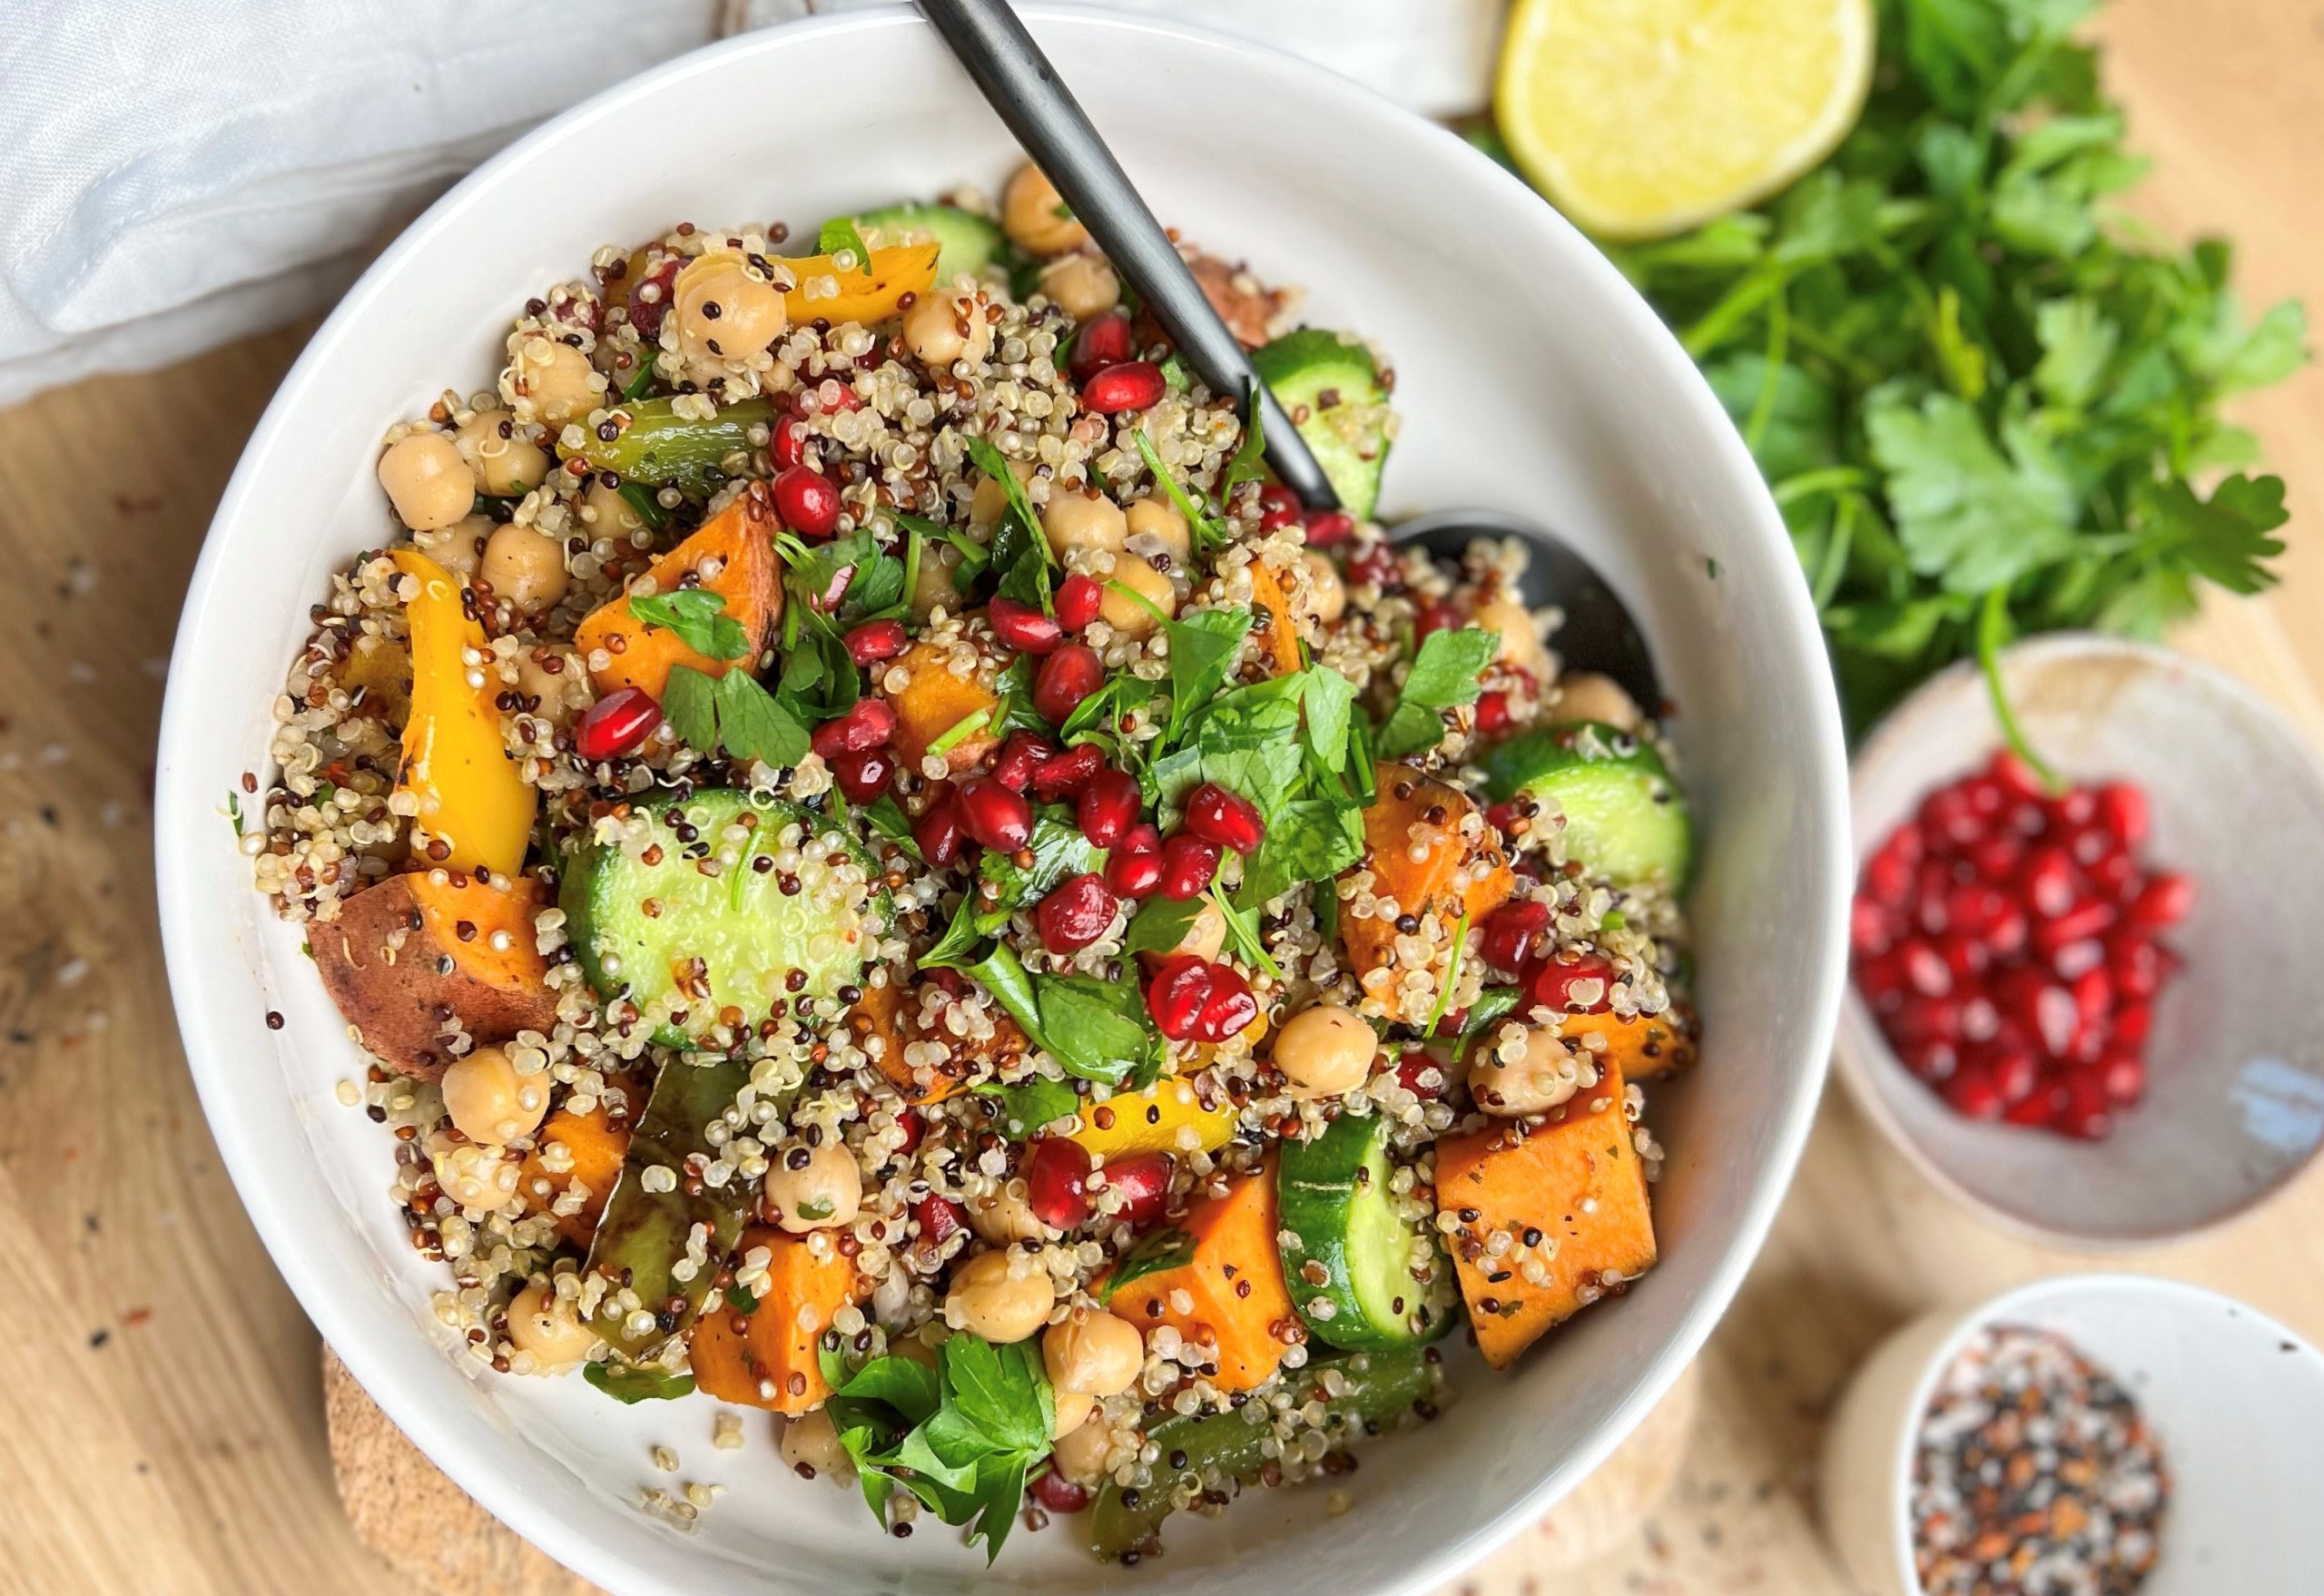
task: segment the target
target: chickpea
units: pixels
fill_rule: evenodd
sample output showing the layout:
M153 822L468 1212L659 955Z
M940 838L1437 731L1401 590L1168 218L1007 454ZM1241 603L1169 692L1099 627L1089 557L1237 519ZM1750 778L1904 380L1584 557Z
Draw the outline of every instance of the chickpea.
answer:
M1036 1216L1014 1183L989 1196L971 1198L968 1204L970 1228L976 1236L997 1247L1017 1241L1043 1241L1053 1233Z
M528 1078L519 1074L504 1048L486 1045L450 1063L438 1083L445 1106L455 1128L472 1142L495 1148L530 1134L539 1126L547 1109L547 1077L545 1070Z
M702 255L681 271L672 283L670 323L675 327L680 353L692 360L710 359L739 363L766 350L788 327L788 315L783 292L734 252L722 251Z
M1174 565L1185 565L1191 554L1190 529L1184 517L1159 497L1135 501L1127 509L1127 525L1129 540L1135 545L1133 552L1142 557L1157 552L1167 553Z
M1274 1067L1285 1077L1290 1096L1305 1100L1341 1095L1364 1084L1378 1049L1378 1039L1369 1024L1341 1004L1317 1003L1291 1017L1277 1035L1271 1056Z
M461 455L470 463L478 489L497 498L514 497L531 490L544 479L549 468L548 455L534 442L508 411L497 409L475 412L455 433Z
M1499 656L1502 663L1528 671L1538 679L1546 679L1550 673L1550 662L1538 623L1518 597L1506 591L1500 591L1475 610L1474 623L1480 628L1500 634Z
M1077 251L1052 262L1040 272L1038 289L1077 321L1084 321L1114 310L1119 301L1121 287L1117 272L1101 254Z
M431 1167L443 1191L466 1209L490 1212L508 1206L517 1196L519 1163L505 1156L501 1147L454 1141L446 1137L430 1148Z
M1111 1422L1100 1417L1059 1434L1052 1460L1059 1471L1070 1480L1086 1485L1098 1483L1108 1472L1106 1464L1117 1439L1116 1428Z
M517 671L517 691L538 703L532 713L554 725L566 725L586 695L585 689L586 677L577 656L546 646L526 650L519 657ZM547 666L552 659L560 662L560 668L552 672Z
M529 407L531 418L555 429L583 420L605 401L606 380L580 349L538 333L527 337L511 361L512 387Z
M1101 1397L1110 1396L1126 1390L1136 1381L1145 1363L1144 1340L1135 1326L1111 1313L1077 1306L1067 1319L1050 1325L1044 1334L1042 1350L1046 1371L1056 1390Z
M1061 1438L1082 1427L1095 1414L1098 1404L1096 1398L1086 1394L1060 1390L1053 1392L1053 1438Z
M487 515L470 514L442 528L415 533L414 546L452 576L464 578L474 576L479 566L483 547L498 526Z
M1071 550L1079 548L1118 553L1123 549L1128 529L1125 512L1098 491L1055 491L1041 513L1042 529L1053 551L1061 561Z
M924 543L911 604L916 617L925 620L939 606L953 612L959 611L961 598L954 575L963 557L960 549L949 542Z
M629 500L616 488L607 485L604 477L599 475L593 478L582 498L583 520L593 537L622 540L645 524Z
M1013 174L1004 192L1002 223L1005 233L1019 246L1038 256L1049 257L1078 250L1088 241L1088 235L1046 174L1029 162Z
M940 1368L940 1346L944 1328L941 1325L930 1325L891 1340L887 1349L889 1355L898 1356L934 1370Z
M853 1224L860 1213L862 1193L862 1173L855 1158L837 1138L829 1138L812 1149L797 1143L779 1152L763 1180L763 1195L767 1205L776 1212L781 1228L794 1235Z
M853 1462L840 1441L835 1424L826 1409L819 1408L786 1418L777 1417L780 1427L778 1451L784 1463L806 1478L826 1473L842 1481L853 1477Z
M970 529L980 533L988 533L999 523L1007 508L1009 498L1001 484L990 477L980 477L971 497L970 507ZM1035 468L1027 462L1011 458L1008 467L1020 484L1031 481Z
M543 613L555 606L566 594L569 582L562 541L530 527L511 524L500 527L487 542L478 574L497 596L527 613Z
M1553 708L1559 721L1590 721L1607 724L1625 732L1637 732L1643 719L1640 707L1623 687L1604 674L1582 672L1560 676Z
M546 1374L560 1374L584 1362L598 1339L594 1331L580 1320L573 1304L560 1297L549 1286L536 1285L520 1291L507 1306L507 1338L517 1351L531 1354L536 1373Z
M1299 557L1299 563L1305 576L1305 611L1321 625L1329 626L1340 621L1347 607L1345 585L1335 566L1328 557L1318 551L1303 549Z
M1498 1047L1479 1049L1470 1062L1467 1079L1470 1092L1478 1108L1488 1113L1512 1118L1545 1112L1566 1102L1581 1089L1582 1066L1568 1045L1546 1027L1529 1027L1514 1047L1515 1057L1504 1059Z
M453 439L437 431L420 431L406 435L384 452L378 465L379 478L400 520L417 533L450 527L468 515L474 505L477 484Z
M981 362L990 354L994 329L985 315L981 295L931 292L916 300L901 317L901 336L915 357L932 369L948 369L959 361Z
M1141 596L1166 617L1175 616L1179 604L1172 580L1142 559L1129 557L1118 560L1100 604L1100 616L1115 632L1128 638L1142 638L1154 633L1162 624L1147 606L1113 589L1115 583Z
M1040 1330L1056 1303L1050 1274L1037 1259L1010 1249L998 1249L975 1256L955 1270L945 1301L944 1318L952 1328L968 1332L997 1345L1020 1341Z

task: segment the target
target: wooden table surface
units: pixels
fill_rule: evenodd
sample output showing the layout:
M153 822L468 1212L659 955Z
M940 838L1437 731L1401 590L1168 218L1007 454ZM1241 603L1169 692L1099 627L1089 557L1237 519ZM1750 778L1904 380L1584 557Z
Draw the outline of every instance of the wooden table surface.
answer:
M0 1277L16 1286L0 1419L0 1591L34 1596L306 1591L366 1596L410 1588L353 1535L333 1493L314 1333L267 1260L220 1167L182 1060L154 931L150 783L164 661L201 535L247 432L301 340L297 330L260 339L154 375L94 381L0 415L0 561L17 574L0 607ZM1556 1587L1571 1596L1837 1595L1847 1588L1817 1540L1811 1471L1822 1418L1847 1371L1886 1331L1922 1308L2088 1263L1999 1236L1906 1170L1835 1088L1773 1238L1701 1363L1701 1417L1673 1494L1639 1533ZM2118 0L2102 25L2138 145L2160 161L2138 208L2172 231L2222 231L2241 243L2240 281L2255 305L2294 292L2324 312L2324 210L2315 168L2324 134L2324 6L2314 0ZM2324 734L2324 377L2313 369L2243 409L2290 485L2294 514L2285 588L2260 600L2217 604L2178 641L2250 681ZM2237 1228L2126 1264L2226 1290L2324 1340L2324 1175L2316 1175ZM1522 1538L1462 1583L1493 1596L1543 1589L1542 1542Z

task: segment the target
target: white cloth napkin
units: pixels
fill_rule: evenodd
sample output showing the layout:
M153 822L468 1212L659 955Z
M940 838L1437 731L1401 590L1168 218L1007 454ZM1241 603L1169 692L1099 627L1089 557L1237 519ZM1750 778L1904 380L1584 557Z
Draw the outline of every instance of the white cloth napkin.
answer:
M876 0L0 0L0 406L95 372L155 367L328 305L399 226L461 173L530 125L630 74L725 34ZM1482 103L1500 0L1088 0L1130 11L1175 16L1292 49L1432 114Z

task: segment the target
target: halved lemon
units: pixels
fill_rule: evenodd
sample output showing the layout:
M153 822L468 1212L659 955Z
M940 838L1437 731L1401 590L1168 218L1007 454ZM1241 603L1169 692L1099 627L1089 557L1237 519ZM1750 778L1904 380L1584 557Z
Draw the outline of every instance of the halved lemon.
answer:
M1789 183L1829 154L1855 123L1871 80L1876 30L1872 0L1519 0L1508 20L1496 88L1496 119L1512 153L1527 175L1579 225L1603 237L1631 240L1669 235L1755 202Z

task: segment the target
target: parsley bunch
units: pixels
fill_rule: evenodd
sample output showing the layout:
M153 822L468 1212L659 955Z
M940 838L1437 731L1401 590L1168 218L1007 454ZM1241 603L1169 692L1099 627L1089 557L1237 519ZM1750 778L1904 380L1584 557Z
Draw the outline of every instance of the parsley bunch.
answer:
M2111 210L2144 168L2124 147L2122 113L2102 96L2093 52L2070 36L2095 0L1882 0L1879 72L1860 123L1827 163L1771 202L1675 239L1609 251L1679 334L1744 434L1780 504L1827 631L1851 725L1860 729L1914 685L1958 657L1991 651L2017 632L2091 626L2151 637L2194 607L2200 580L2247 594L2269 586L2285 513L2280 479L2242 474L2257 454L2251 435L2220 420L2221 399L2282 379L2303 361L2304 316L2289 301L2247 325L2228 291L2230 250L2217 241L2178 251Z
M939 1368L895 1355L881 1356L851 1372L836 1351L820 1352L822 1372L834 1392L826 1405L842 1443L856 1465L865 1500L883 1524L890 1499L898 1488L907 1491L950 1525L970 1525L969 1542L985 1541L990 1564L1010 1532L1030 1471L1050 1450L1055 1403L1036 1340L998 1346L964 1332L950 1336L939 1350Z

